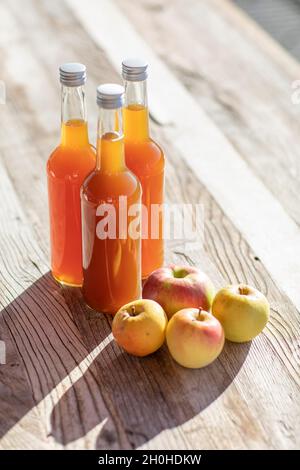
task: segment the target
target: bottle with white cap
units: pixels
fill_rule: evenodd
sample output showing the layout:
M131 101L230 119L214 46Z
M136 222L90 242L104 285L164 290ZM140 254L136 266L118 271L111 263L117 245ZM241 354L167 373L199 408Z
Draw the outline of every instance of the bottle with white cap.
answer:
M149 117L147 99L147 86L148 64L142 59L125 59L122 64L122 72L125 88L124 127L126 164L140 180L142 187L142 198L143 206L148 210L143 210L142 225L142 277L146 278L151 272L163 265L164 253L163 228L164 171L165 165L164 153L160 146L149 136Z
M84 178L95 168L95 152L89 143L86 110L84 86L86 81L86 67L79 63L67 63L60 66L61 98L61 141L59 145L50 156L47 165L48 191L50 222L51 256L51 268L54 278L60 283L73 286L81 286L83 277L82 266L81 223L80 200L80 188Z
M123 127L122 120L122 109L124 102L124 87L116 84L105 84L98 87L97 92L97 102L99 109L97 145L97 161L95 170L87 177L83 184L81 194L82 228L83 258L83 285L82 290L84 298L87 304L94 309L101 312L115 314L121 306L140 297L141 291L141 242L140 223L141 201L141 187L137 178L127 167L125 163Z

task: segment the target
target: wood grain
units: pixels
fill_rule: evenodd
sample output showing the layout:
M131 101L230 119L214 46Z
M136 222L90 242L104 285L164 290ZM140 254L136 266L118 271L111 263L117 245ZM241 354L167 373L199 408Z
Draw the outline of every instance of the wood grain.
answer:
M104 48L117 70L123 57L134 50L136 55L147 56L151 63L150 90L150 111L158 122L164 126L164 132L185 161L211 193L227 215L232 219L266 266L275 280L288 295L297 308L300 309L300 295L298 287L300 280L300 266L298 262L300 255L300 231L298 226L288 215L279 202L253 172L226 138L197 104L193 95L189 93L151 49L113 2L106 0L91 0L83 11L80 0L68 0L68 4L99 46ZM111 41L111 36L116 37L118 41ZM292 270L294 276L289 276ZM105 10L105 17L101 14Z
M1 126L0 155L0 266L1 338L5 338L8 346L7 365L0 366L1 392L0 417L1 448L154 448L158 449L237 448L296 448L299 444L299 337L300 331L299 314L291 302L277 287L262 263L219 205L185 162L168 137L165 126L152 123L152 132L165 149L168 158L167 179L167 199L171 202L203 203L206 215L204 247L187 249L181 242L168 244L167 260L194 264L206 270L218 286L231 282L243 281L254 285L268 296L272 309L272 317L267 330L250 344L240 345L227 343L221 356L212 366L198 371L183 369L172 361L165 347L157 353L143 360L131 357L121 351L110 336L111 319L86 308L78 290L58 287L48 272L48 232L44 170L47 156L58 140L59 100L56 69L59 61L76 59L87 62L89 74L89 117L95 121L94 90L97 83L106 80L113 81L118 78L108 58L83 29L64 2L27 0L26 11L19 10L19 1L1 2L1 23L4 33L0 43L2 58L9 44L10 52L3 63L4 78L9 85L8 104L0 110ZM19 69L20 57L30 58L30 69ZM39 44L48 44L47 53L42 53ZM47 90L47 96L40 97L42 89Z

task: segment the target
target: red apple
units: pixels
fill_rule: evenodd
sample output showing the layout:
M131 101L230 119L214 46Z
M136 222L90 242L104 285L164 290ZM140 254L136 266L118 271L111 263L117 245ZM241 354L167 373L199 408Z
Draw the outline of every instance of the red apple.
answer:
M200 307L205 310L210 310L215 291L212 283L205 273L195 267L189 266L180 266L172 265L169 267L165 267L155 270L148 278L143 288L143 298L152 299L159 303L170 319L174 313L184 308L193 307Z
M211 314L200 309L192 308L188 308L178 312L172 317L167 326L166 339L169 350L174 360L184 367L191 368L198 368L205 367L216 359L223 349L225 339L223 329L219 321Z

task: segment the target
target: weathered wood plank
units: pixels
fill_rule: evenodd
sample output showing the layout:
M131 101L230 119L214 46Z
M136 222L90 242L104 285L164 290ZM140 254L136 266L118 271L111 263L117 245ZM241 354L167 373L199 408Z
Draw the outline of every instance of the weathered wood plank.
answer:
M190 92L206 112L272 193L281 203L293 219L300 225L300 208L298 202L300 179L299 121L300 115L300 108L292 103L292 82L300 77L300 64L294 59L228 0L199 1L191 0L184 2L177 0L143 1L117 0L118 5L133 22L136 29Z
M71 314L66 305L61 291L48 274L48 260L38 246L45 246L45 235L48 231L44 181L45 155L42 161L37 151L39 144L43 149L45 140L51 136L53 146L52 128L41 133L40 122L47 122L47 117L38 106L39 100L32 97L42 86L33 80L36 89L32 88L32 81L28 80L27 70L23 70L24 76L18 68L18 57L29 57L30 46L21 50L23 39L22 35L14 37L14 44L3 78L14 86L8 88L8 104L0 108L3 134L1 141L1 160L7 164L12 177L10 181L2 164L0 168L1 182L1 269L1 338L5 339L8 351L7 365L0 368L3 391L1 398L1 448L30 448L59 447L72 441L72 447L94 447L96 442L98 447L128 447L126 436L115 420L106 422L109 414L98 391L98 379L93 361L89 361L88 350L79 335ZM52 414L53 408L67 392L71 397L71 403L63 423L56 413L54 421ZM24 215L23 208L29 212L31 222L40 234L38 245ZM34 69L43 83L45 77L41 66ZM104 321L102 341L111 332ZM10 19L18 24L7 8L4 20ZM55 106L48 104L45 108L49 117ZM13 185L19 186L19 199L15 196ZM76 430L73 440L69 437L73 426ZM39 63L36 54L30 64ZM39 113L44 117L39 121ZM18 35L22 30L17 27ZM102 428L101 437L97 436ZM50 89L53 82L48 83ZM30 155L24 156L28 150Z
M168 259L183 261L205 267L218 285L225 282L245 281L255 285L269 297L272 308L272 319L264 334L248 345L227 344L221 358L209 368L198 371L189 371L178 366L170 359L165 348L145 360L139 360L122 353L115 343L109 341L110 320L85 308L77 290L61 289L47 275L41 278L41 273L47 272L47 260L39 245L47 252L46 235L48 230L45 217L46 195L41 173L49 151L57 141L55 116L59 109L59 97L49 101L47 110L54 119L47 129L47 119L35 91L46 85L54 97L57 89L56 65L57 57L66 60L78 49L76 60L86 61L89 69L90 117L95 119L94 88L98 81L116 79L116 74L103 52L77 23L71 11L58 1L51 2L51 9L47 10L48 3L29 0L27 4L27 15L17 11L17 2L5 2L6 16L15 22L16 38L10 61L17 60L24 33L33 23L37 28L35 40L29 38L23 52L27 56L32 52L35 74L35 87L31 88L27 80L15 83L14 67L9 68L10 102L3 118L3 134L7 136L11 123L18 122L18 132L24 139L11 151L14 134L0 147L2 160L9 174L0 196L1 221L7 213L21 217L25 232L26 250L16 235L13 251L5 236L1 236L4 267L0 270L4 283L4 318L13 332L12 349L19 348L24 390L28 379L27 401L33 392L35 407L25 401L25 412L21 410L3 430L2 447L74 447L223 448L295 448L299 443L299 361L297 349L300 328L296 310L288 299L277 288L261 262L212 197L184 162L181 155L171 143L166 127L153 125L157 138L163 145L168 156L167 195L169 201L202 202L205 208L205 250L183 251L181 246L172 246L168 253ZM50 53L41 55L36 42L52 44ZM32 105L19 108L19 96L25 96ZM20 224L17 220L8 232L17 233ZM14 404L20 402L24 393L21 386ZM21 154L24 178L20 174L18 163ZM14 204L7 206L7 194L13 196ZM42 121L46 124L41 135L37 131ZM37 419L41 420L42 430L36 430ZM39 178L34 185L33 166ZM17 290L14 278L23 280ZM29 228L33 224L38 243ZM28 126L32 116L36 126ZM70 41L69 31L77 32ZM7 400L9 417L12 404ZM25 202L20 216L20 201ZM3 165L0 170L6 175Z

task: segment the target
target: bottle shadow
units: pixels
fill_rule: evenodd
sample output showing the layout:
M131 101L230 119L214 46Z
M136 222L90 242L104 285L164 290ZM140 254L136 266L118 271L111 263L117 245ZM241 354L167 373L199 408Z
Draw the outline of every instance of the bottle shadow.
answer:
M41 277L17 297L0 312L0 338L5 344L5 360L1 360L0 369L0 438L5 438L3 445L10 442L9 430L15 432L14 436L26 429L30 437L31 431L34 436L33 443L38 448L47 447L52 438L49 420L53 407L64 393L69 389L69 398L72 394L72 386L77 377L82 376L81 370L85 370L85 377L81 390L85 397L79 397L75 394L68 413L73 416L74 424L84 436L85 429L80 417L81 399L93 415L97 415L99 422L105 415L101 399L88 399L99 394L99 384L93 364L86 366L86 359L90 352L82 337L74 320L72 303L67 303L65 299L66 291L70 297L69 289L60 287L49 272ZM82 324L87 321L88 313L83 303L81 307L77 304L76 319ZM104 339L111 333L106 320L102 319L101 331ZM71 289L72 295L76 298L79 293Z
M242 366L252 343L242 344L226 343L223 352L215 362L206 368L198 370L186 369L174 363L165 346L155 354L142 359L130 356L120 349L111 336L111 318L88 309L84 303L79 289L62 288L52 278L48 272L3 309L0 316L1 338L6 343L6 364L0 364L1 401L0 408L0 437L5 437L9 431L23 432L24 427L35 436L35 447L64 447L112 449L138 448L165 430L173 428L190 420L216 400L232 382Z

